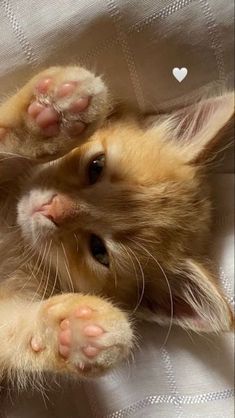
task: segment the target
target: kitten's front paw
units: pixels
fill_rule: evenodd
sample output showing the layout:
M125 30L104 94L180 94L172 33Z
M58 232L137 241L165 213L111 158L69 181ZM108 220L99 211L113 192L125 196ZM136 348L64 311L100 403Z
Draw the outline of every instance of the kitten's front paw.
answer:
M130 348L129 344L130 330L127 323L121 319L115 321L118 328L108 321L89 305L87 306L80 306L76 309L65 319L60 324L61 330L58 335L58 350L61 356L68 362L76 367L80 373L87 376L98 374L108 368L114 365L120 360L127 355Z
M52 67L40 73L34 77L16 94L8 100L1 106L0 123L0 153L12 153L41 161L48 161L60 157L83 143L102 124L110 109L110 103L107 89L101 78L78 66L71 67Z
M66 295L60 297L56 297L52 305L50 301L48 306L44 312L48 318L45 323L52 324L56 327L56 350L61 363L66 365L67 370L74 371L83 376L93 376L99 374L112 367L117 363L128 355L133 343L133 337L130 324L125 314L108 302L94 296ZM36 351L40 351L40 344L35 336L31 341L32 348ZM47 350L47 342L42 343L43 350ZM49 327L45 332L46 336L50 334Z
M107 111L107 90L102 80L86 70L79 67L64 67L66 68L49 69L36 83L33 95L27 111L28 115L27 122L32 129L46 137L53 137L63 133L66 136L75 136L81 133L85 130L90 127L90 124L96 124L102 120L102 118Z

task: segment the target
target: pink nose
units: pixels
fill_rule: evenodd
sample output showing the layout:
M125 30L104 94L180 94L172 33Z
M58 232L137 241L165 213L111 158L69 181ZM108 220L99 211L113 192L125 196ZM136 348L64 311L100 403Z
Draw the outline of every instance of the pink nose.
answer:
M67 196L56 194L58 195L53 196L53 197L49 203L44 204L38 208L35 212L35 213L39 213L43 215L58 225L62 223L65 219L71 216L72 212L72 201Z

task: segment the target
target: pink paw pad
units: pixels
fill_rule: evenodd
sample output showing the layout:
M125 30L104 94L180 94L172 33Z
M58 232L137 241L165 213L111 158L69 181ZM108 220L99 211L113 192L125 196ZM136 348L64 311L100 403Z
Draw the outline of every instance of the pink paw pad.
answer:
M70 112L74 113L78 113L83 111L88 107L90 99L89 97L82 97L72 103L69 108Z
M30 342L31 347L34 352L38 353L44 350L45 347L44 347L42 342L40 338L36 337L32 337L31 341Z
M40 103L36 101L32 102L28 108L28 113L32 118L36 118L45 108L45 106Z
M101 347L96 346L95 343L96 338L100 337L105 332L102 327L98 326L89 322L84 325L82 322L91 320L94 311L88 306L82 306L77 308L74 312L73 317L69 319L65 319L60 323L59 342L59 354L66 359L70 356L71 352L75 350L81 350L86 357L91 358L97 356L101 349ZM72 332L72 327L73 325L71 321L77 321L79 331L77 332L81 333L81 346L77 340L77 336L75 333L75 339L76 343L74 342L74 338ZM73 345L75 344L75 348Z
M42 129L45 136L53 136L58 134L59 132L59 116L58 114L52 107L46 106L36 101L35 101L29 106L28 110L28 114L34 119L35 119L36 124Z
M41 94L43 94L47 93L52 83L52 78L47 78L40 80L36 85L36 90Z
M77 85L77 82L73 81L62 84L60 87L59 86L56 92L56 97L59 98L63 98L71 95L74 91Z
M90 324L83 329L85 336L90 337L97 337L103 334L104 332L104 330L100 327L96 325Z
M88 357L93 357L97 356L100 351L101 350L97 347L90 345L89 345L85 347L84 346L82 350L84 354Z
M57 123L59 118L58 114L53 108L48 106L48 107L40 103L35 101L30 105L28 109L28 113L31 117L35 119L36 123L42 128L46 128L50 125Z
M76 136L83 132L86 127L85 123L79 120L76 120L79 113L85 111L89 105L91 98L90 96L78 97L76 89L80 83L77 81L67 81L57 86L54 85L53 78L47 78L39 80L35 87L36 98L29 106L27 111L30 118L34 120L35 123L42 132L44 136L48 137L57 136L63 127L63 123L68 119L68 123L64 127L67 132L70 136ZM39 98L37 101L37 96L39 93ZM43 97L45 94L47 97Z
M72 341L72 333L70 328L70 324L69 320L65 320L61 322L60 327L62 331L60 332L59 337L59 352L62 357L66 358L68 357L70 353L70 349Z
M79 318L90 319L92 315L93 311L92 309L86 306L82 306L84 307L80 307L76 309L75 313L75 317Z
M67 358L69 357L70 351L70 347L65 345L60 344L59 347L59 353L62 357Z
M45 107L38 115L36 118L36 123L42 128L46 128L58 122L59 117L57 112L51 107Z

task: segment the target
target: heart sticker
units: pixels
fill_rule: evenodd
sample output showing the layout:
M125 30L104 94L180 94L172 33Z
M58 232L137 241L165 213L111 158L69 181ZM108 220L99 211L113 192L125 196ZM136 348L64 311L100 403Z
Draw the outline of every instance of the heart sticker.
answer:
M177 81L181 83L185 78L187 76L188 72L187 68L184 67L180 68L176 67L174 68L173 68L172 72L174 77L175 77Z

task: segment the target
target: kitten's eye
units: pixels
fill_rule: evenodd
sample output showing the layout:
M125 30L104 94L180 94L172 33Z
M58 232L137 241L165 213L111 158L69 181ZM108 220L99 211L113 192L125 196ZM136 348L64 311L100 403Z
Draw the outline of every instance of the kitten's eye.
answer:
M96 260L97 261L107 267L109 266L109 257L105 246L103 241L97 236L95 235L91 235L90 238L90 250L92 255Z
M89 164L88 168L88 172L89 184L93 184L96 183L100 176L102 172L105 165L105 155L103 154L100 155L95 157Z

